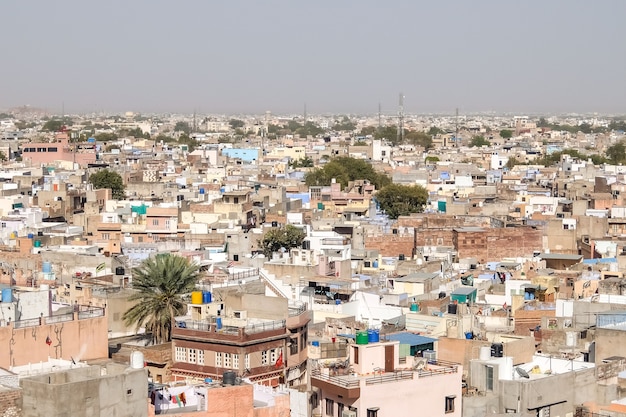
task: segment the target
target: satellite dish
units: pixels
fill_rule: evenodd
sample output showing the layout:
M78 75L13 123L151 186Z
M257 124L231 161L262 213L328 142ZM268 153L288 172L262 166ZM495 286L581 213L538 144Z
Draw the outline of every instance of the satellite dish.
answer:
M587 281L583 284L583 288L588 288L590 286L591 282L592 281Z
M528 379L530 378L529 374L523 369L519 367L516 367L515 370L517 374L521 377Z
M425 359L422 359L418 361L417 362L414 366L414 369L418 371L419 371L423 370L426 366L427 362Z

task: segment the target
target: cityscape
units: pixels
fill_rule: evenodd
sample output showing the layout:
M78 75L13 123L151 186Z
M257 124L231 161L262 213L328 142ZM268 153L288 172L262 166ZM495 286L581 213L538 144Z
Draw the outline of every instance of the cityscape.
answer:
M608 0L597 4L561 0L512 4L484 0L470 3L369 2L209 2L93 3L63 1L6 4L0 29L6 64L0 67L0 417L241 417L486 417L626 417L626 258L626 58L619 46L626 37L626 3Z

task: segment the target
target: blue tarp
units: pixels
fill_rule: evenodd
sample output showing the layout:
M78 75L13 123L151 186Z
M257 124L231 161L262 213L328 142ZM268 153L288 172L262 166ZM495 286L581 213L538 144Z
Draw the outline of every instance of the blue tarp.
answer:
M608 263L616 263L618 259L614 258L594 258L592 259L583 259L583 263L585 264L589 264Z
M398 341L402 344L406 344L412 346L416 346L428 344L433 343L437 341L437 339L411 333L407 332L400 333L385 335L385 339L391 341Z

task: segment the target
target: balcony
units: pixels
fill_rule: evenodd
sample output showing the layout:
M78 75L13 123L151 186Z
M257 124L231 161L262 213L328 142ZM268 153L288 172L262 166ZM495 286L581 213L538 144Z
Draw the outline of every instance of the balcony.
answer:
M261 341L277 340L287 337L286 320L257 322L243 327L231 326L222 326L218 328L217 323L213 322L197 321L189 319L183 319L181 320L175 320L175 325L172 330L172 339L196 340L206 342L213 342L223 344L240 345L244 345L252 342L257 343Z
M305 303L298 307L289 307L289 316L286 321L287 327L291 329L306 326L311 320L311 313L308 309L308 305Z
M321 391L332 393L338 396L349 399L358 399L360 396L360 379L357 375L332 376L323 373L318 370L312 371L311 380L311 385L323 390Z
M122 226L122 224L121 223L111 222L100 222L99 224L98 222L97 230L100 231L120 231Z

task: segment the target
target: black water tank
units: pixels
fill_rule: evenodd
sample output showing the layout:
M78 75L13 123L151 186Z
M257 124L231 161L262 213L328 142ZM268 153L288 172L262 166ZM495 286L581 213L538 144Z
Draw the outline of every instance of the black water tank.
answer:
M272 227L278 227L278 222L276 221L272 221L271 224Z
M457 304L451 303L453 304L448 304L448 314L457 314Z
M233 371L225 371L223 374L223 384L226 385L235 385L236 375L237 374Z
M310 241L306 240L303 240L302 243L302 249L309 250L310 248Z
M405 255L403 254L399 254L398 258L400 261L404 261L405 259Z
M115 272L116 275L124 275L125 273L125 269L122 267L116 267Z
M494 357L503 357L503 344L501 343L493 343L491 346L491 356Z

